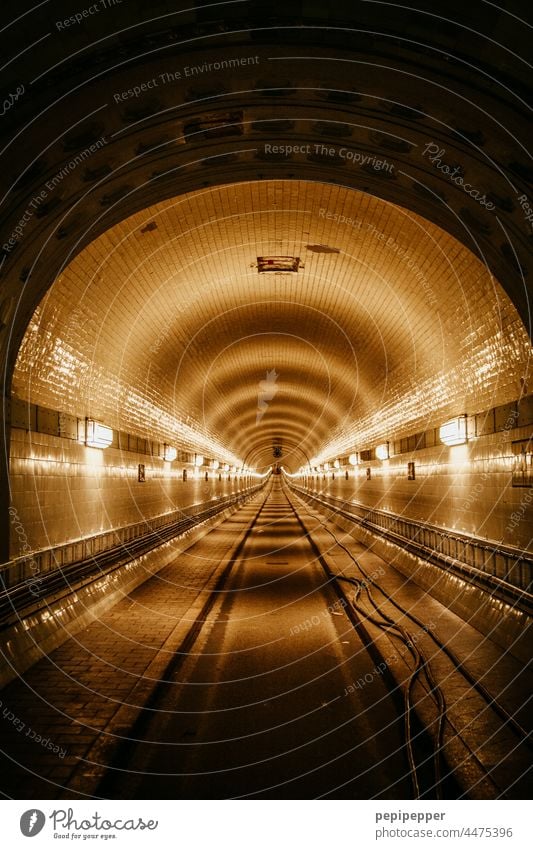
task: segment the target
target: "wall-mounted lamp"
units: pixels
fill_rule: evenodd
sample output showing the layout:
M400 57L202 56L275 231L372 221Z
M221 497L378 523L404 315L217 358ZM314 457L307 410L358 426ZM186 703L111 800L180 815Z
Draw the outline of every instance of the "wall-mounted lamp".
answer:
M218 470L219 466L220 465L218 460L214 459L211 464L212 469L214 470Z
M169 445L164 444L163 455L164 460L170 462L176 459L177 455L177 449Z
M358 465L359 461L357 453L353 453L348 458L350 465L354 466Z
M194 461L194 465L198 468L202 466L204 463L204 459L203 455L195 455Z
M462 415L450 420L442 425L439 430L439 437L442 442L449 446L453 446L463 444L467 442L467 419L466 415Z
M111 446L113 439L113 430L99 422L86 418L84 424L85 426L80 441L85 443L87 447L99 448L101 449Z
M230 471L230 467L229 464L225 463L223 468L225 472L229 472Z
M336 459L333 464L335 469L339 469L340 467L340 460L338 459Z
M380 460L389 460L389 442L378 445L375 450L376 457Z

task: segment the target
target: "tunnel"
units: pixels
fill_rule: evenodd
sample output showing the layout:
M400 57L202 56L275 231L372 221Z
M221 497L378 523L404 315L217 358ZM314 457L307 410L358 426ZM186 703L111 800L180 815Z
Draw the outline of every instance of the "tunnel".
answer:
M533 390L531 378L532 168L527 146L529 77L527 5L429 1L414 9L398 3L241 0L214 4L167 2L31 3L23 0L4 27L0 297L0 348L2 353L0 758L4 799L222 799L525 800L531 792L531 639L533 543Z

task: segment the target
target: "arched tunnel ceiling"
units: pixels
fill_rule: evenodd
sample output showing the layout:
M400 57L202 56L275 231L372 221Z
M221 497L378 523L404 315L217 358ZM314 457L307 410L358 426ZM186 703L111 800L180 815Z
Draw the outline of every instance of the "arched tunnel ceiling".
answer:
M383 1L341 0L333 6L300 0L275 4L261 0L195 4L163 0L112 4L80 25L63 22L73 13L71 0L54 0L53 5L22 0L2 29L5 97L11 105L3 116L0 282L0 352L4 363L3 388L8 395L17 351L33 311L62 268L84 246L115 223L152 204L203 187L265 179L305 179L350 186L409 208L447 230L481 257L511 297L529 331L533 232L524 202L530 203L531 157L528 151L529 32L521 2L506 4L433 0L420 9ZM277 145L299 146L292 154L271 151ZM361 158L356 162L340 155L344 146ZM479 195L474 198L452 177L452 173ZM391 168L373 168L373 157L386 161Z
M273 441L281 439L287 464L294 467L317 453L325 458L387 438L424 429L462 412L476 412L518 396L530 353L529 340L514 305L484 265L452 236L408 210L358 191L320 183L278 180L233 184L196 191L153 206L113 226L81 252L61 274L37 310L23 342L13 381L14 394L49 408L99 418L116 428L205 450L220 459L249 458L255 466L271 463ZM298 272L258 272L258 256L299 258Z

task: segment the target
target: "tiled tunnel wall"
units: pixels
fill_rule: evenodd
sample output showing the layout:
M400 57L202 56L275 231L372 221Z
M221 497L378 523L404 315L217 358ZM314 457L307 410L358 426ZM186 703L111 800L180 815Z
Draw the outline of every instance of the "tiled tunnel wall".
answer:
M152 207L115 226L76 257L54 283L29 324L13 376L13 394L21 401L73 416L99 419L110 427L239 464L257 444L264 447L261 463L272 463L272 439L279 437L321 461L379 441L438 427L448 418L514 402L526 391L532 346L514 305L481 262L455 239L417 216L360 192L302 181L249 182L204 190ZM100 453L52 435L14 430L10 471L13 504L33 550L125 525L224 493L237 482L183 481L178 464L165 469L163 461L110 448ZM416 481L406 481L407 454L373 465L372 480L367 481L363 466L348 480L328 483L331 492L428 522L524 547L529 546L530 489L512 487L512 441L521 437L508 430L450 450L443 447L415 452ZM302 268L293 275L258 275L257 258L274 254L302 259ZM272 369L278 377L262 417L257 417L262 382ZM284 453L284 462L293 471L302 461ZM137 482L137 463L146 465L146 483Z
M31 549L37 550L125 525L241 490L245 483L234 476L210 471L206 482L204 470L194 479L191 465L176 462L169 464L157 458L111 448L103 450L87 448L74 442L45 434L13 429L12 434L11 483L13 508ZM310 488L371 507L389 511L416 520L467 533L532 551L533 495L532 487L512 486L512 472L518 462L511 443L531 438L531 427L523 427L481 437L469 444L452 447L440 446L391 457L388 461L368 461L354 468L346 466L323 479L323 475L307 478ZM11 534L11 557L20 556L20 535ZM138 463L145 463L145 483L137 481ZM408 461L415 462L415 481L407 478ZM188 468L188 480L183 482L183 468ZM371 478L367 480L367 468L371 470Z
M218 472L208 471L209 480L205 482L205 471L201 470L195 479L192 464L167 463L161 459L112 448L102 450L83 446L74 441L36 432L13 428L11 442L11 472L12 516L24 533L10 533L10 557L20 557L22 540L34 551L136 522L242 490L246 480L222 474L222 481L218 480ZM138 463L145 465L145 482L138 482ZM183 481L183 468L188 470L187 482Z
M409 518L527 550L533 550L531 530L533 526L533 488L512 485L512 472L518 460L512 448L513 441L531 439L531 427L524 427L482 437L468 444L451 447L441 446L395 456L386 461L372 460L355 467L347 466L328 474L324 481L323 475L306 478L309 488L373 508L389 511ZM415 480L408 480L407 469L409 461L415 462ZM371 478L367 479L367 468L371 468ZM295 481L301 485L304 479Z
M532 346L515 307L481 261L450 235L415 215L362 192L300 180L266 180L207 189L158 204L116 225L80 253L56 280L33 317L22 344L13 377L13 394L20 399L69 414L100 419L112 428L166 441L187 446L184 421L211 441L202 451L209 456L225 457L229 450L243 456L263 439L270 449L269 432L301 446L311 457L319 451L324 459L368 440L388 438L390 432L424 430L462 412L472 413L517 399L528 374ZM257 257L273 255L299 257L303 267L295 274L258 274ZM258 426L256 419L258 386L270 369L278 373L276 394Z

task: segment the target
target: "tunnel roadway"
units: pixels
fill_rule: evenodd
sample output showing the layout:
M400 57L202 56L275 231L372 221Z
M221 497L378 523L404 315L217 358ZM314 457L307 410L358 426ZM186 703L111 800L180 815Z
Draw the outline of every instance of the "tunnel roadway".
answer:
M243 548L191 652L166 685L142 734L155 743L142 743L116 764L119 771L104 786L107 792L143 797L154 792L158 798L224 798L228 797L311 798L330 795L346 798L386 795L395 798L411 794L409 773L403 750L402 729L383 680L367 690L352 687L359 675L370 674L375 665L345 614L345 600L336 594L288 503L278 478L270 494L256 516Z
M25 726L19 731L14 720L4 718L1 731L3 770L21 797L202 798L412 798L416 793L402 707L402 691L379 662L391 648L375 651L379 641L362 615L354 617L352 607L314 542L321 531L315 521L311 542L299 514L312 518L275 477L265 490L103 616L35 666L0 694L4 704ZM413 711L410 716L420 795L460 795L463 790L450 778L435 788L432 744ZM500 788L481 782L477 769L472 777L473 795L498 795ZM36 735L61 748L59 754L36 740ZM511 670L501 688L508 691L515 678ZM437 604L425 597L418 604ZM402 589L389 585L394 594Z

